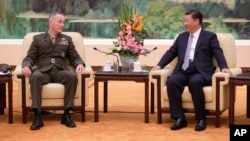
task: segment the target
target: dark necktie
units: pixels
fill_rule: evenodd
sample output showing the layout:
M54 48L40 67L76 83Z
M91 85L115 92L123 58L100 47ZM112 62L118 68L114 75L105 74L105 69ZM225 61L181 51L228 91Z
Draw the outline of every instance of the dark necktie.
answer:
M188 41L187 49L186 49L184 61L182 67L183 70L186 70L188 68L189 64L189 60L191 47L193 40L193 34L190 34Z

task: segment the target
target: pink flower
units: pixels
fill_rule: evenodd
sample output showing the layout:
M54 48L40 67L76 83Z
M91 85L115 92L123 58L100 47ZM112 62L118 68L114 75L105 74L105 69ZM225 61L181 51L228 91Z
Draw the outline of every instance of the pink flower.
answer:
M123 35L123 31L119 31L118 34L118 35L122 37Z
M127 43L127 47L131 50L133 50L136 45L136 44L137 43L132 40L128 40Z
M143 16L141 16L136 13L135 14L131 13L131 15L127 15L128 10L127 8L126 5L124 9L123 8L120 15L121 18L118 19L119 23L119 30L116 39L113 43L115 47L116 48L112 48L112 53L117 53L120 55L133 56L146 55L147 53L147 51L143 46L145 34L145 30L143 29L144 25L141 21L143 18ZM123 9L125 13L124 15L123 11ZM128 8L131 9L129 6Z

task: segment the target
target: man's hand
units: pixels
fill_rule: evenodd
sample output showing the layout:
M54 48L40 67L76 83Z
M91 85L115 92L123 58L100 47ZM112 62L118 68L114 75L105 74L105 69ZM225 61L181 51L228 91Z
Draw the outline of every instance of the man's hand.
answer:
M226 73L227 73L231 76L233 76L233 74L229 69L225 68L221 70L221 72Z
M29 67L26 67L22 68L21 72L24 76L29 77L31 75L31 71Z
M155 66L150 70L154 71L152 70L160 70L162 68L159 66Z
M83 72L85 70L85 66L84 68L83 64L78 64L75 71L78 73L79 72Z

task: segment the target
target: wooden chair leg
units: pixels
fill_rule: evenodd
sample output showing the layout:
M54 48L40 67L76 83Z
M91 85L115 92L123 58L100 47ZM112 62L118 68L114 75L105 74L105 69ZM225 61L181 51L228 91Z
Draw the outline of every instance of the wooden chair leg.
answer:
M85 105L82 105L81 120L81 122L85 122Z
M156 87L157 91L157 108L158 112L157 110L158 114L158 124L162 124L162 114L161 99L161 87L160 83L161 81L161 77L159 76L153 76L153 78L157 79L157 83Z
M155 84L151 83L151 114L154 114L154 110L155 104L154 103L155 101L154 96L155 98L154 89L154 85Z
M26 116L26 112L27 114L26 109L27 108L22 108L22 119L24 124L27 123Z
M216 119L215 123L215 127L218 127L216 128L220 127L220 81L222 81L225 79L223 78L216 78L216 106L215 117L216 115L215 119L216 117L215 121Z
M215 125L216 128L219 128L220 126L220 114L216 114Z

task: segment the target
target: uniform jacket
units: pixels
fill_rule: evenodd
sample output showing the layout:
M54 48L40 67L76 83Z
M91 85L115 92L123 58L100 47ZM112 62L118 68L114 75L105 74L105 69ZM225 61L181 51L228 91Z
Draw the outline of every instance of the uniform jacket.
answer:
M28 67L32 68L35 64L39 70L43 72L47 71L53 67L53 65L54 65L61 69L67 69L66 64L66 60L68 59L71 65L72 65L75 69L78 64L82 64L85 65L83 61L76 50L74 45L72 41L72 38L66 35L62 34L57 35L56 40L54 45L52 42L51 38L50 33L46 32L40 34L33 37L33 40L25 58L24 59L22 63L22 67L28 66Z
M215 70L215 68L213 65L213 58L214 56L216 60L220 68L220 69L227 68L228 68L227 63L224 56L223 51L219 44L216 34L212 32L206 31L202 29L199 36L196 46L195 51L193 62L197 69L199 73L203 75L205 79L210 81ZM179 71L183 63L184 58L188 40L189 36L189 32L182 32L177 38L172 46L165 53L160 60L158 64L162 68L168 64L176 57L178 58L178 61L176 66L174 72Z

